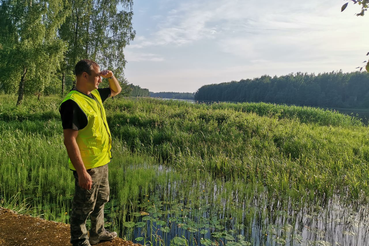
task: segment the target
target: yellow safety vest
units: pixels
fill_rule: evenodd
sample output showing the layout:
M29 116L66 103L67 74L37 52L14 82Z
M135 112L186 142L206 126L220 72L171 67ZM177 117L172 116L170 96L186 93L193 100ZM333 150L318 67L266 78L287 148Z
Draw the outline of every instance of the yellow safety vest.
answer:
M79 129L77 139L76 139L81 155L84 164L86 169L90 169L102 166L108 164L111 158L111 142L112 142L110 130L107 123L105 110L102 104L102 101L98 89L91 92L96 99L93 99L82 93L75 90L72 90L64 99L62 103L69 99L75 101L87 117L87 125L84 129ZM69 158L69 165L70 169L75 170L75 169Z

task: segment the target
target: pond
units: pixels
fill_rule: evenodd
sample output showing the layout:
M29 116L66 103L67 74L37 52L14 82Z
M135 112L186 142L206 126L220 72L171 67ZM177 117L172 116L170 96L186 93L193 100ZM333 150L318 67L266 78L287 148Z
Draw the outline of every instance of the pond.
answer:
M108 214L114 229L120 231L120 236L144 245L225 245L235 246L258 245L365 245L369 242L368 223L368 207L346 203L338 196L326 201L317 198L313 202L307 202L303 197L286 199L281 200L269 195L262 187L252 187L242 180L232 180L216 179L202 173L177 172L160 165L138 165L125 167L124 171L130 178L124 180L127 186L133 185L132 180L140 181L143 173L151 173L144 178L148 182L144 185L136 184L140 188L135 203L133 198L128 205L118 204L119 197L112 198Z
M364 109L346 108L333 108L329 110L334 110L338 111L338 112L346 115L353 116L357 118L361 119L362 122L366 125L368 125L369 119L369 111L368 109Z

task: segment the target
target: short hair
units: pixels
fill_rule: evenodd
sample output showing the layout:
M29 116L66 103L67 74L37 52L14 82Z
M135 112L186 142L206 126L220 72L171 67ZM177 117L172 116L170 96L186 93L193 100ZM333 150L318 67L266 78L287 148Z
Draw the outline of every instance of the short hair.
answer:
M74 74L77 76L79 76L84 72L89 73L87 74L91 75L91 70L93 66L99 67L99 65L95 62L91 60L85 59L84 60L80 60L75 66Z

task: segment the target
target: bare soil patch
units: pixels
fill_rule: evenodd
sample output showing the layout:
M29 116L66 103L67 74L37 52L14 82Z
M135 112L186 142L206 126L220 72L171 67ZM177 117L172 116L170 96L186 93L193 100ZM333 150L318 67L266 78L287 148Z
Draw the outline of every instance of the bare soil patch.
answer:
M9 210L0 207L0 245L3 246L70 246L70 226L67 224L44 220L39 218L35 218L27 215L21 215ZM98 246L137 246L140 244L135 244L130 241L126 241L120 238L117 238L112 241L99 243Z

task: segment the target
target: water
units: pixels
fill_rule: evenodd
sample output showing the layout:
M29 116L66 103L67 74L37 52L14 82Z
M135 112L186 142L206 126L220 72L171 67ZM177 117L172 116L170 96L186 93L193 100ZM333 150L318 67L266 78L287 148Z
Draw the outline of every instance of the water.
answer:
M200 173L196 174L181 173L181 175L170 175L176 171L160 166L138 166L129 168L140 169L154 168L157 176L164 175L168 179L153 185L154 189L147 198L141 199L139 209L127 216L127 222L120 225L121 236L138 243L154 245L224 245L235 246L258 245L352 245L368 245L369 241L368 224L368 206L348 204L344 203L338 195L326 202L316 199L315 203L305 204L297 202L295 198L281 201L271 199L265 191L250 186L240 180L229 182L220 179L215 180Z
M171 101L169 100L179 101L192 103L196 103L196 101L192 99L182 99L168 98L157 98L155 99L167 100Z
M185 238L188 245L198 245L198 241L206 246L206 242L217 242L218 244L233 245L368 245L369 240L368 235L368 216L366 215L367 209L363 207L358 213L347 207L342 206L332 200L327 208L306 208L296 213L291 214L283 213L283 211L274 211L275 214L280 214L275 217L266 217L261 219L258 214L262 211L257 211L251 224L247 223L243 224L235 220L228 223L217 224L214 219L209 217L209 213L203 213L203 217L191 217L194 224L190 225L191 216L186 220L182 219L183 222L187 222L186 226L175 219L175 215L166 217L168 222L165 225L156 223L159 221L165 221L165 217L155 221L155 218L151 224L147 219L147 235L154 234L154 242L150 241L150 235L145 239L152 244L159 245L171 245L176 237ZM145 236L142 229L134 230L135 238ZM207 224L201 225L201 220L208 221ZM162 228L170 228L163 232ZM221 214L217 219L221 220Z

